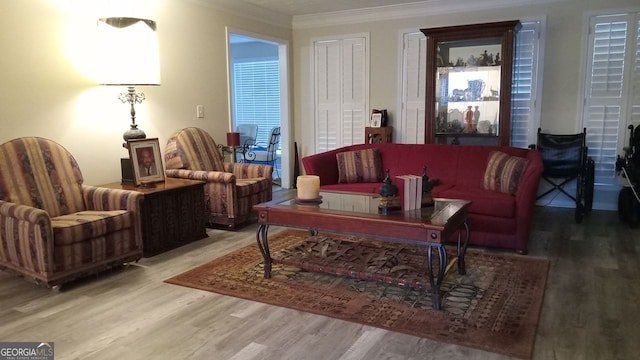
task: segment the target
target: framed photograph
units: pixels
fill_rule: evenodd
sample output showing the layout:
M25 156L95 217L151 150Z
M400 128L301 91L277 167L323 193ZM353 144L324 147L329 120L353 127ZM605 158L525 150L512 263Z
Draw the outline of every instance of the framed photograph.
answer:
M160 151L158 138L152 138L148 139L142 139L130 140L127 142L132 165L133 166L134 182L136 186L164 181L164 171Z
M375 127L377 128L382 126L382 113L372 113L371 118L371 127Z

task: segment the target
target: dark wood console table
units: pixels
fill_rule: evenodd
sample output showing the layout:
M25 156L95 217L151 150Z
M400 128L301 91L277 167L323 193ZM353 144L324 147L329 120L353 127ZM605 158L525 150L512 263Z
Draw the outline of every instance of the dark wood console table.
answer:
M206 230L206 223L207 219L204 195L204 182L193 180L166 178L165 182L157 182L153 188L144 188L131 185L123 185L119 183L112 183L99 186L117 189L133 190L144 194L144 199L141 210L143 245L143 256L149 257L180 246L192 241L198 240L207 237Z

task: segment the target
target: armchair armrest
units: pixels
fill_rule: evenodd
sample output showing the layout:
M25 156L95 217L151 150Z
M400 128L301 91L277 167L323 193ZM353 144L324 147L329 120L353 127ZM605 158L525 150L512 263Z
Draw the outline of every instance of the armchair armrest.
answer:
M126 210L138 212L144 197L143 193L129 190L106 188L86 185L82 185L83 198L87 209L92 210Z
M169 177L204 181L210 183L235 184L236 180L236 176L230 172L210 171L196 170L174 169L169 169L165 171L166 176Z
M142 223L141 210L144 194L140 192L120 189L115 189L100 187L86 185L82 184L82 191L86 209L91 210L105 211L116 210L128 210L134 215L134 227L136 243L141 247L142 245Z
M51 219L47 212L41 209L0 200L0 222L2 226L0 232L0 242L7 245L0 245L10 250L6 252L0 251L0 264L17 269L21 269L34 274L42 274L53 271L54 258L53 249L53 232L51 224Z
M272 176L273 168L271 165L261 164L239 163L224 163L225 171L229 172L234 174L236 178L241 179L255 178L262 177L267 179L272 180Z

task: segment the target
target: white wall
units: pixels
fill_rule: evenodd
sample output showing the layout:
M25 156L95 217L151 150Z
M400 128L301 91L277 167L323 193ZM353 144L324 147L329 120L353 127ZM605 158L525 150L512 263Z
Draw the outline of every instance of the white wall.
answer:
M73 154L81 168L87 184L100 184L120 180L120 158L129 156L122 146L122 134L130 124L129 107L116 98L123 88L99 86L95 80L92 53L96 18L107 16L128 16L150 18L157 22L161 56L162 86L141 88L148 100L136 106L137 122L150 138L159 137L162 152L169 136L178 129L189 126L202 127L213 135L217 142L224 143L229 124L227 99L226 26L288 40L292 37L290 29L245 19L210 6L202 5L196 1L158 0L29 0L13 1L1 0L0 6L0 143L20 136L41 136L59 142ZM195 118L197 104L205 105L205 119Z

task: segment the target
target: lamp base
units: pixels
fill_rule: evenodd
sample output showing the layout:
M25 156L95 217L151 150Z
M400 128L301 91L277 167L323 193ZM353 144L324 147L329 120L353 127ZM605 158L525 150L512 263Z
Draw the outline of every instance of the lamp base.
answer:
M121 172L122 176L121 183L123 185L134 185L135 181L133 171L133 167L132 162L130 158L121 158Z

